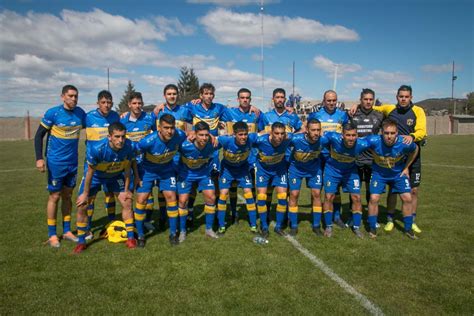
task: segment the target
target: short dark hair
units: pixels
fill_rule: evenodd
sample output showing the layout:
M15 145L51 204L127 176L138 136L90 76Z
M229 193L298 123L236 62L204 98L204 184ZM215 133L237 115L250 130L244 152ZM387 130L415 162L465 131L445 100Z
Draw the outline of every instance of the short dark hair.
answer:
M204 130L210 131L210 127L209 127L208 123L207 123L203 121L201 121L197 122L194 126L194 129L196 132Z
M134 99L140 99L143 103L143 98L141 93L135 91L131 93L129 97L129 102Z
M175 125L176 120L174 116L170 114L166 113L159 118L159 124L162 124L160 123L165 122L172 125Z
M248 131L248 125L247 123L242 121L239 121L233 124L233 130L235 134L238 131Z
M325 98L328 93L332 93L336 94L337 97L337 92L333 90L326 90L323 95L323 100L325 100Z
M176 91L178 94L179 90L178 87L174 84L168 84L164 87L163 92L163 94L166 94L166 91L171 89Z
M307 126L309 126L311 124L321 124L320 120L319 120L315 118L311 118L311 119L307 121Z
M398 95L400 91L406 91L410 92L410 95L412 95L412 87L408 85L402 85L398 88L397 92L397 96Z
M249 89L245 88L240 88L242 89L239 89L237 93L237 97L240 97L240 94L243 93L249 93L251 97L251 91Z
M200 86L199 90L200 94L204 93L204 90L210 90L214 93L215 92L215 88L213 84L209 83L204 83Z
M342 132L352 130L357 130L357 126L352 122L347 122L349 123L344 124L342 130L344 131Z
M126 128L124 124L120 122L114 122L108 126L108 131L109 135L112 135L114 131L126 131Z
M78 90L75 86L71 85L66 85L64 86L63 86L61 95L62 93L62 95L66 94L69 90L73 90L77 92L78 94Z
M105 98L109 100L113 100L112 95L108 90L103 90L98 93L98 95L97 100L99 101L103 98Z
M273 90L272 97L276 97L274 96L278 93L283 93L284 96L286 96L286 91L282 88L277 88Z
M398 131L398 127L397 122L391 119L387 118L388 119L383 120L382 125L382 129L383 131L386 127L390 126L393 126L397 128Z
M278 128L284 129L286 131L285 125L283 123L279 122L274 122L271 126L271 130L273 131Z
M375 92L371 89L367 88L363 88L365 89L362 89L360 96L361 100L362 98L365 94L372 94L373 97L375 97Z

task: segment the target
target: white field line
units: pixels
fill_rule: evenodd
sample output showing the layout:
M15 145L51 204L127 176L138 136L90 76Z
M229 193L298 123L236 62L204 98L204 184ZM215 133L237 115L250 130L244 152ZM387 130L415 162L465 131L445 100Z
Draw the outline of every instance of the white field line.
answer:
M295 239L292 236L288 235L285 238L299 251L306 257L318 268L332 280L335 282L348 293L355 297L355 298L368 312L373 315L384 315L383 311L365 296L359 292L338 275L328 266L320 259L314 255L308 250L304 247ZM245 203L245 199L238 193L238 201ZM272 227L274 223L272 220Z
M455 165L445 164L427 163L422 163L422 168L423 166L438 167L454 168L465 169L474 169L474 166L469 166Z
M35 168L22 168L20 169L10 169L0 170L0 173L19 172L24 171L33 171L37 169Z

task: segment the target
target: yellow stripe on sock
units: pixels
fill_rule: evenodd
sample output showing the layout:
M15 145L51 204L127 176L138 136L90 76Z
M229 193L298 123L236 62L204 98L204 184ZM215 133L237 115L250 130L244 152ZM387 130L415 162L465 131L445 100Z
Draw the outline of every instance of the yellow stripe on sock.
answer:
M135 209L141 210L145 210L146 208L146 204L142 204L137 202L135 207L137 208Z
M244 197L245 199L249 199L253 198L253 196L252 192L244 192Z
M71 220L71 216L69 215L67 215L63 217L63 221L68 222L72 221Z
M227 205L225 204L221 204L219 203L217 207L218 211L226 211L227 207Z
M286 206L284 205L277 204L276 211L281 213L285 213L286 211Z
M172 202L168 202L167 205L169 207L173 207L177 206L177 201L170 201Z
M278 193L277 196L278 199L281 200L286 200L287 197L287 193Z
M322 211L322 207L318 206L313 206L313 212L317 213L321 213Z
M288 209L290 213L298 213L298 206L292 206L294 207L289 207Z
M179 211L178 210L174 211L169 211L168 209L167 213L168 217L173 218L174 218L178 217L179 213Z
M204 210L205 214L215 214L215 208L216 208L215 206L205 205Z
M188 215L188 211L187 209L179 208L178 210L179 216L186 216Z
M57 222L57 220L55 219L47 219L47 222L48 226L56 226Z
M256 206L255 203L250 203L252 204L248 204L246 205L247 211L254 211L256 210Z
M134 216L135 220L139 221L143 221L145 218L146 214L142 214L134 213Z

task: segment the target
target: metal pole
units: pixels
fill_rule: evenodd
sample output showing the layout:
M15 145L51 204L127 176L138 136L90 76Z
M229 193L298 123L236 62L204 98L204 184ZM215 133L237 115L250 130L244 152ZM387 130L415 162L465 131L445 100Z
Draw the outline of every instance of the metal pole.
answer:
M260 0L260 6L261 26L261 71L262 99L262 106L263 108L265 101L264 103L265 98L264 89L265 85L264 84L264 26L263 21L264 15L263 17L264 5L264 0Z
M333 91L336 91L337 81L337 80L338 64L335 64L334 82L333 83Z
M452 69L452 94L451 96L453 104L453 115L457 114L456 113L456 101L454 99L454 82L456 79L455 74L454 76L455 63L453 60Z
M107 85L108 89L106 90L110 91L110 79L109 68L107 68Z

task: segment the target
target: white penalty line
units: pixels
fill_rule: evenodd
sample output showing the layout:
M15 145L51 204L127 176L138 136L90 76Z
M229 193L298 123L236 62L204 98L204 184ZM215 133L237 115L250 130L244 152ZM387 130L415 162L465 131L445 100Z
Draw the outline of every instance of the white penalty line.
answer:
M452 168L465 169L474 169L474 166L470 166L454 165L445 164L427 163L422 163L422 168L423 166L440 167Z
M289 235L285 236L285 237L291 244L314 264L318 268L332 280L335 282L348 293L355 297L355 298L370 314L375 315L384 315L383 311L376 305L372 302L365 296L359 292L353 287L338 275L328 266L320 259L314 255L307 249L300 244L296 239ZM245 199L238 193L238 201L245 203Z

